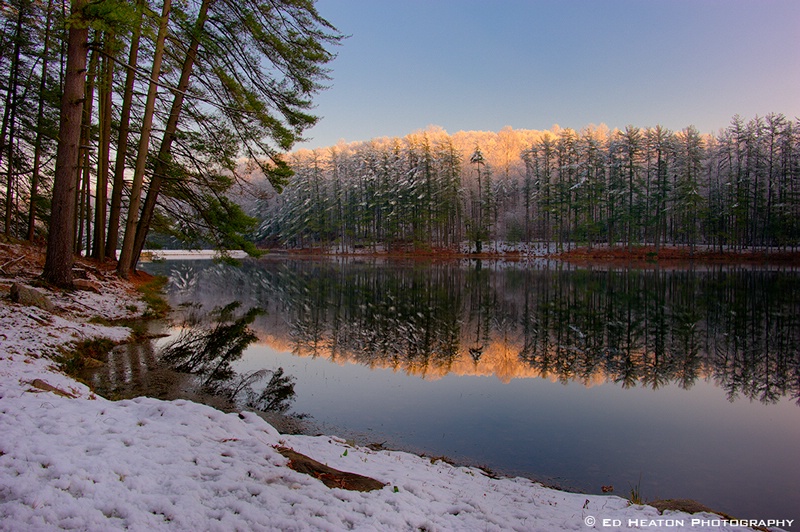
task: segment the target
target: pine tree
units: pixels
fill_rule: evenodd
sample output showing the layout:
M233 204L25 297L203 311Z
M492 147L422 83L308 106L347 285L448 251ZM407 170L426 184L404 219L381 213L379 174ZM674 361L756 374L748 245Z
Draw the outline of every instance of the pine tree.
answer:
M82 11L87 4L86 0L72 0L71 9L71 25L68 32L66 71L61 109L61 117L58 148L56 159L56 170L53 193L53 205L49 228L46 260L42 276L46 281L59 286L69 286L72 282L72 267L74 260L73 254L75 238L74 232L75 208L74 198L76 193L79 162L79 144L81 131L88 45L88 25L80 19Z

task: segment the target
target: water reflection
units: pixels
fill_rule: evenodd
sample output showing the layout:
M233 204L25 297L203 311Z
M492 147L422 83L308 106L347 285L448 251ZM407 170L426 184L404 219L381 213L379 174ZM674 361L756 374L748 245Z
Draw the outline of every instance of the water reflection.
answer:
M294 399L294 378L284 374L282 367L275 370L262 369L242 374L236 372L232 365L241 358L244 351L257 337L250 327L257 316L264 313L262 309L253 306L239 316L240 302L232 302L224 306L215 308L203 316L200 306L191 306L179 334L161 347L160 359L177 371L197 376L203 392L223 398L229 402L258 410L285 413L290 407Z
M169 400L192 395L188 376L174 372L167 366L161 363L153 341L146 339L118 346L108 353L107 363L91 368L87 368L78 376L102 396L114 399L126 399L144 395ZM148 335L154 337L163 336L166 331L166 323L156 321L148 323Z
M637 385L657 389L673 383L688 390L700 378L711 378L734 401L738 396L771 404L786 396L800 401L800 297L800 276L793 270L763 270L740 267L718 267L701 270L579 269L560 264L544 264L536 268L504 263L391 264L261 260L238 268L208 263L157 265L169 269L171 295L174 300L219 304L228 301L240 301L244 308L265 308L266 315L253 317L253 327L260 339L303 356L321 357L373 367L387 367L431 379L449 374L495 375L505 383L515 378L538 377L590 385L611 381L625 388Z

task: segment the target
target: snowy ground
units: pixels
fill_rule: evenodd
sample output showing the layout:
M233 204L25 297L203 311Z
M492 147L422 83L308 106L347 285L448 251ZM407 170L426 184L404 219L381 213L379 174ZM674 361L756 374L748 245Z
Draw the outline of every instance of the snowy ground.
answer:
M144 307L119 285L104 281L104 296L83 292L55 296L56 314L10 302L6 294L0 300L0 531L65 530L193 530L381 530L619 530L642 529L687 530L748 530L712 514L690 514L666 511L662 516L654 507L633 505L620 497L573 494L549 489L525 479L494 479L473 468L458 467L405 453L355 447L338 438L282 435L254 413L229 414L185 400L167 402L149 398L110 402L58 371L49 357L61 346L89 336L125 340L128 329L87 323L93 316L117 317L140 313ZM368 476L387 484L383 489L364 493L326 487L320 480L290 469L277 447L288 447L335 468ZM42 381L67 394L42 390Z

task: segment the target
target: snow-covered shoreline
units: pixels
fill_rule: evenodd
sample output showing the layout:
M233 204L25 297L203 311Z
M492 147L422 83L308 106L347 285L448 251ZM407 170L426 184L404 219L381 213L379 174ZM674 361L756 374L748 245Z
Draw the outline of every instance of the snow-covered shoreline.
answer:
M625 530L646 528L672 530L749 530L709 513L690 514L634 505L619 497L569 493L547 488L526 479L494 479L478 469L455 466L402 452L362 448L333 436L283 435L254 413L227 413L185 400L165 401L144 397L114 403L94 394L90 389L60 372L50 357L63 345L83 339L103 337L122 342L130 332L126 327L98 325L96 317L111 319L141 315L145 305L119 281L100 275L101 294L85 291L49 294L56 307L55 313L10 301L7 289L0 303L0 530L404 530ZM291 469L276 447L288 447L334 468L367 476L386 484L382 489L363 493L325 486L320 480ZM0 287L30 280L4 278Z

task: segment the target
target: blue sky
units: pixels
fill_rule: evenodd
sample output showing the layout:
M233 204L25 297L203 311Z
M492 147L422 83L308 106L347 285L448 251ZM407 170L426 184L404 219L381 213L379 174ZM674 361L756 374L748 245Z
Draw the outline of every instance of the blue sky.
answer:
M800 116L800 0L318 0L317 9L343 33L350 35L337 50L329 89L316 96L316 112L323 119L306 134L313 139L299 146L311 148L384 136L401 136L434 124L452 133L462 130L498 131L507 125L524 129L548 129L554 124L579 129L587 125L604 123L611 127L663 125L675 131L692 124L702 132L717 132L737 113L746 118L778 111L790 117Z

